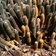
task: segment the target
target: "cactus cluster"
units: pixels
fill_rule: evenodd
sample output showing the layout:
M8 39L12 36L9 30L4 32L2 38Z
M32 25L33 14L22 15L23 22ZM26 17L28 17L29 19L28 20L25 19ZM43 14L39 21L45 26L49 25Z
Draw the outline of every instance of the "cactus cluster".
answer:
M56 40L55 42L56 34L56 5L55 0L48 0L50 1L46 0L42 0L44 1L38 0L0 0L0 46L1 44L0 48L1 47L3 48L7 50L7 49L6 49L8 45L8 47L13 47L17 52L17 49L22 51L21 54L23 51L24 50L18 48L21 47L24 43L25 44L29 46L35 51L36 51L36 54L38 50L39 52L39 49L43 49L44 48L50 51L53 49L55 49L55 44ZM14 56L16 55L13 53L13 51L10 51L8 48L8 51L12 52L13 54ZM42 53L41 55L43 56ZM19 44L19 47L18 46ZM6 45L6 48L5 47Z

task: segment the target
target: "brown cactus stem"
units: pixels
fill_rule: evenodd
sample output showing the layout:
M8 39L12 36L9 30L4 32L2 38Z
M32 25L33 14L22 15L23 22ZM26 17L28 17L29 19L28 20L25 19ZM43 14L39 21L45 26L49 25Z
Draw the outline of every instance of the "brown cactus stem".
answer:
M21 32L22 34L22 32L19 28L14 19L11 15L10 18L11 19L8 19L11 23L13 27L17 30L19 31L17 32Z
M50 46L45 43L43 43L43 47L48 50L52 49L51 48L51 46Z
M54 13L55 11L55 3L52 3L51 8L51 12Z
M24 13L23 15L23 12L21 6L18 6L18 11L19 9L23 18Z
M0 2L0 6L1 16L3 13L3 6Z
M10 4L8 4L8 9L12 16L16 18L17 18L17 17L13 9L12 9Z
M11 13L13 17L17 19L17 15L16 14L12 8L10 8L10 13Z
M30 19L30 9L29 5L26 5L26 15L28 19L29 22Z
M31 18L35 17L35 8L32 8ZM31 19L30 18L30 20L31 20Z
M33 35L35 39L36 37L36 28L35 27L36 23L34 18L32 18L31 24L32 32Z
M3 27L3 22L1 18L0 19L0 27L1 27L3 32L7 39L8 42L10 39L10 38L5 31L5 29Z
M15 13L17 13L18 5L16 2L14 5L14 9Z
M50 26L47 22L49 22L51 24L53 20L52 16L54 15L51 13L49 13L46 18L46 26L49 25L50 28ZM47 26L47 28L48 28L48 27Z
M27 24L26 27L25 25L26 33L31 31L30 30Z
M44 25L45 20L45 16L42 12L41 16L40 20L41 18L40 26L41 28L45 28L43 27Z
M38 16L38 7L36 5L36 14L35 18L39 17Z
M8 23L12 31L14 31L14 29L11 24L9 20L3 20Z
M18 20L23 23L22 15L19 9L17 11L17 15L19 19Z
M22 27L21 26L23 36L25 36L25 26L23 24Z
M24 15L26 15L26 7L24 7L23 10Z
M23 12L24 5L23 2L21 2L21 7Z
M44 43L42 39L40 39L39 42L39 47L42 48L43 48L43 43Z
M15 37L16 41L18 41L20 43L19 35L17 30L15 28Z
M39 3L38 6L38 13L39 17L41 13L41 5L43 4Z
M30 1L30 14L32 11L32 1Z
M53 32L50 39L50 45L53 50L54 46L54 42L53 44L55 36L55 32Z
M3 9L3 6L0 2L0 10L1 12L0 13L3 20L6 20L6 16Z
M3 9L6 17L9 17L8 16L8 15L5 9ZM7 19L8 18L6 18L6 19Z
M45 13L44 6L41 6L41 13Z
M38 43L39 42L35 41L34 46L34 50L37 51L38 49Z
M31 45L31 41L30 32L27 32L27 39L26 37L27 41L27 44L30 45Z
M46 8L46 14L47 16L50 12L50 5L47 5Z
M40 31L40 24L37 24L36 30L37 32Z
M14 5L13 7L14 3L13 0L10 0L9 3L10 3L12 8L14 9Z
M36 24L39 24L40 22L40 18L37 18Z
M1 1L1 2L3 5L4 9L6 9L6 2L5 1Z
M37 18L36 30L36 32L40 31L40 20L41 19Z
M40 42L39 41L40 37L40 32L38 31L36 35L36 41Z
M4 29L7 29L5 30L8 35L12 38L15 38L14 34L6 21L4 21L3 24Z
M47 34L46 35L46 36L50 36L53 32L56 26L56 21L55 21L50 29L49 29Z
M23 16L23 19L24 25L28 25L28 21L27 16Z
M47 28L47 31L50 26L51 22L50 23L51 19L51 16L48 21L48 19L47 18L48 22L47 20L46 30Z

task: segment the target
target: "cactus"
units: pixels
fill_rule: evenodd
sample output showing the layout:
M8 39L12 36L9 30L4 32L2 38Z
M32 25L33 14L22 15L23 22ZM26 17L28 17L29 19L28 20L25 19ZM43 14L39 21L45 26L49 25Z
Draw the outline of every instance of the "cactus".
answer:
M50 12L50 5L47 5L46 8L46 18L47 16Z
M41 19L40 26L42 29L45 21L45 16L42 12L40 19Z
M3 8L6 9L6 2L4 1L0 2L3 4Z
M11 15L9 20L14 28L18 30L18 32L22 32L19 28L14 19Z
M24 25L28 25L28 20L26 16L23 16L23 19Z
M7 22L12 31L14 31L14 29L11 24L9 20L5 20L3 21Z
M39 42L35 41L34 46L34 50L37 51L38 49L38 43Z
M21 45L20 41L18 32L15 28L15 40L17 40Z
M40 17L41 9L41 3L39 3L38 6L38 14Z
M35 27L36 22L35 22L34 18L32 18L31 25L32 33L35 38L36 38L36 34L35 36L36 32Z
M16 14L12 8L10 8L10 12L13 17L17 18Z
M21 6L18 6L18 8L21 12L22 17L23 16L23 12Z
M15 37L12 31L7 22L4 21L3 24L3 26L6 32L11 38L15 38Z
M45 13L44 6L41 6L41 13Z
M24 7L23 10L24 15L26 15L26 7Z
M54 13L55 11L55 3L52 3L51 8L51 12Z
M31 18L34 18L35 16L35 8L32 8Z
M26 33L31 31L30 30L27 24L26 27L25 25Z
M30 32L27 32L27 36L26 34L27 38L26 37L27 40L27 44L31 45L31 41Z
M48 17L46 19L46 29L48 29L50 27L52 18L52 13L49 13Z
M24 5L23 2L21 2L21 7L23 12Z
M10 3L12 8L14 9L14 4L13 0L9 0L9 4Z
M26 15L28 19L29 22L30 19L30 9L29 5L26 5Z
M14 5L14 9L15 13L17 13L18 5L16 2Z
M41 38L39 41L39 47L42 48L43 48L43 40Z
M19 19L17 19L23 23L22 15L19 9L18 8L17 13Z
M37 18L37 23L36 28L36 32L40 31L40 20L41 19Z
M54 48L54 42L53 44L55 36L55 32L53 32L51 36L50 41L51 48Z
M36 5L36 14L35 18L39 17L38 16L38 9Z
M26 32L25 27L23 24L21 28L23 36L25 36L25 30Z
M50 36L53 32L54 31L56 30L54 30L56 26L56 21L55 21L50 29L49 29L47 34L46 35L46 36Z
M8 41L10 40L10 38L7 34L4 28L3 27L3 21L0 17L0 26L2 29L2 30Z
M39 30L36 34L36 41L40 42L39 41L40 37L40 33Z

